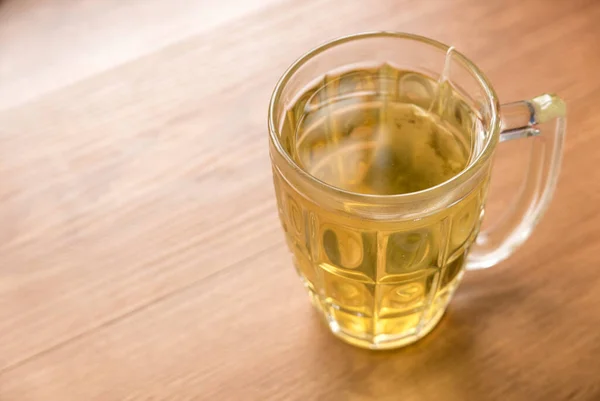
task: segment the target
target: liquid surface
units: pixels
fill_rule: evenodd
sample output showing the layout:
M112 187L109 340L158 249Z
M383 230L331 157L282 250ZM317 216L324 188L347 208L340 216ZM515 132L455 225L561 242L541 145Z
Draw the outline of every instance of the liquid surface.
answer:
M471 151L471 132L462 129L462 120L456 124L460 114L453 115L452 121L431 111L433 107L444 109L443 93L448 92L448 86L440 87L431 79L413 72L393 70L390 66L377 71L364 70L348 73L340 77L330 77L325 84L307 91L299 102L292 108L291 114L297 118L289 118L287 122L293 124L282 131L289 135L290 153L298 164L316 178L331 185L351 192L386 195L415 192L440 184L461 172L467 165Z
M295 160L311 175L329 184L352 192L384 195L410 193L426 189L444 182L461 172L467 164L470 150L464 137L431 113L413 104L377 101L358 102L347 105L332 104L309 115L301 122L297 135Z
M420 220L371 221L323 208L308 193L300 194L276 170L274 178L281 220L294 261L314 304L322 313L333 332L345 340L360 346L372 348L390 348L412 342L426 334L439 320L462 275L466 253L478 232L485 189L485 182L464 198L450 207ZM460 173L469 163L476 136L477 119L451 86L413 72L400 70L384 65L378 68L356 70L324 78L322 82L303 93L289 110L282 131L282 143L296 163L319 180L348 191L384 195L415 192L437 185Z

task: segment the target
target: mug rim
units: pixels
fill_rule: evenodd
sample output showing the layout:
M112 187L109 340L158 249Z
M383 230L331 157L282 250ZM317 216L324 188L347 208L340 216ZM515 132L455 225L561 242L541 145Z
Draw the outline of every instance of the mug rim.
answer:
M490 128L491 132L479 155L464 169L460 173L441 183L425 189L408 193L384 195L380 194L371 194L349 191L329 184L311 175L297 164L285 150L280 140L279 131L275 125L275 111L283 91L291 77L306 63L314 57L336 46L352 41L377 37L410 40L427 44L447 53L450 46L436 40L420 35L402 32L384 31L372 31L342 36L324 43L307 52L291 64L278 81L271 96L268 111L268 124L270 140L276 151L284 160L286 164L308 181L324 190L341 196L378 203L384 201L408 202L442 195L450 189L456 187L465 182L481 169L492 155L497 144L500 131L499 102L496 94L489 80L473 62L457 50L453 49L453 55L471 72L483 89L486 95L486 100L491 110Z

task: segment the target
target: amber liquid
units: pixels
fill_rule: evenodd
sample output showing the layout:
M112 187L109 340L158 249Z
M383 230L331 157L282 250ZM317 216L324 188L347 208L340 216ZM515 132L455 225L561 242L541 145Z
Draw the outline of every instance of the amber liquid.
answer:
M466 253L478 232L484 194L484 183L451 207L419 219L369 220L321 207L310 199L312 195L298 193L275 172L275 179L280 215L295 265L307 288L315 305L321 312L334 332L347 341L370 348L389 348L411 342L426 334L439 320L462 275ZM314 177L332 186L354 193L381 195L403 194L426 190L451 179L466 168L475 150L478 120L451 86L414 72L399 70L385 65L378 68L356 70L337 75L329 75L322 82L306 91L289 110L282 131L282 142L295 162Z

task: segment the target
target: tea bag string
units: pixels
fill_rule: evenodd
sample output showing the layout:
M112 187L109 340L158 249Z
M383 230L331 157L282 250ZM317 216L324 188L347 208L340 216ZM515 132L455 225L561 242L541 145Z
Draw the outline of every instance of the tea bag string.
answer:
M436 107L436 111L440 118L443 116L443 111L444 106L447 102L447 94L448 90L445 88L448 86L447 82L449 78L450 74L451 59L453 54L455 50L454 46L450 46L446 52L443 69L438 79L437 85L435 89L435 94L433 98L428 111L430 112L434 111L434 107Z
M452 88L449 80L450 78L452 56L456 53L454 46L450 46L446 52L443 69L438 79L437 85L435 89L435 94L428 111L437 114L440 119L444 119L446 108L453 107L450 103L452 96ZM476 122L473 118L473 127L471 128L470 147L469 154L465 168L473 162L476 154L476 149L479 138L477 136Z

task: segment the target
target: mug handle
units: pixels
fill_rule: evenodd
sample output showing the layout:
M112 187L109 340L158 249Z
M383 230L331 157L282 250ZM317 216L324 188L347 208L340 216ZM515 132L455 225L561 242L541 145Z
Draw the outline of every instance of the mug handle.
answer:
M502 130L500 136L500 142L521 138L529 138L533 141L528 169L524 180L519 191L495 225L479 233L468 257L467 269L474 270L490 267L509 257L530 235L547 208L555 191L562 157L566 123L566 105L562 99L552 94L545 94L532 99L501 105Z

